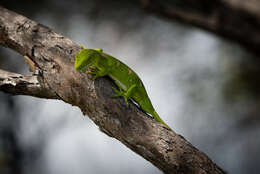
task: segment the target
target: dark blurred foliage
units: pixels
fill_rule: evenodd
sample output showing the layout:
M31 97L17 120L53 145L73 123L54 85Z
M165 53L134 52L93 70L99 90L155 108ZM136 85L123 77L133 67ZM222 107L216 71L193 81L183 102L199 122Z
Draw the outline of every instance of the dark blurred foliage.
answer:
M241 96L248 97L255 101L259 100L260 96L260 79L258 75L260 74L260 65L259 61L254 61L250 59L248 61L246 58L243 60L238 64L234 65L230 67L232 70L232 74L228 80L225 86L224 93L226 97L226 100L231 102L238 99L236 98Z
M166 6L173 5L176 7L177 7L186 11L198 11L204 13L206 15L208 15L215 12L211 9L214 8L220 4L222 2L220 1L213 1L203 0L198 3L198 1L196 0L165 0L161 2L163 3L161 4L165 4Z
M237 126L238 129L246 129L251 130L255 127L260 127L260 75L259 77L260 71L260 63L258 59L244 57L244 59L240 61L236 64L234 64L229 67L230 73L226 78L226 82L223 89L223 95L227 103L231 105L237 101L245 101L249 102L248 106L245 105L245 110L243 118L239 122Z
M38 0L36 4L34 0L25 0L21 1L13 0L1 0L0 5L1 5L9 9L26 16L32 19L43 11L48 11L48 13L53 15L57 19L61 19L54 22L62 21L59 23L66 29L66 19L72 14L79 14L83 16L94 21L98 21L99 19L106 20L112 20L116 22L124 23L124 16L114 15L115 13L118 14L121 10L125 14L133 13L133 7L139 8L138 3L133 1L119 0L112 1L102 0L91 1L83 0L70 1L56 0Z
M13 98L8 95L3 95L5 94L0 93L0 108L4 106L1 105L7 105L4 107L8 109L5 112L9 114L7 115L12 117L5 117L8 116L3 113L3 110L1 110L0 119L1 120L0 125L0 173L8 174L11 173L17 173L19 174L22 168L21 167L22 161L23 151L19 145L17 137L15 132L18 124L17 123L17 119L19 116L19 111Z

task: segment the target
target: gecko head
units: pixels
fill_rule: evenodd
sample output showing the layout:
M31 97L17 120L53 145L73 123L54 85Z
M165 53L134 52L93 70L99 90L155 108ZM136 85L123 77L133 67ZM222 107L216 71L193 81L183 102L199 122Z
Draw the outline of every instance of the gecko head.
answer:
M98 52L96 50L92 49L86 49L82 47L80 48L82 48L80 52L75 55L75 61L74 68L77 70L85 70L91 65L94 60L97 55L98 57Z

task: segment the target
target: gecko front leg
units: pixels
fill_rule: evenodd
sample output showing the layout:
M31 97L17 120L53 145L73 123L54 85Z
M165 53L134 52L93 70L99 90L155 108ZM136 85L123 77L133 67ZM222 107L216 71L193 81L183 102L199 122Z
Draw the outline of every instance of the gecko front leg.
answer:
M93 80L97 79L96 78L105 76L109 74L109 69L107 68L95 66L90 67L91 69L91 71L87 73L94 75L93 76Z

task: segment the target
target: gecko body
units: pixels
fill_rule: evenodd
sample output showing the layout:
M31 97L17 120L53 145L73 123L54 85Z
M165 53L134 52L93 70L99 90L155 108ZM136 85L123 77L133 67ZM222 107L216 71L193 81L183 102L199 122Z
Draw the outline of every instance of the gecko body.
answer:
M130 98L134 100L141 108L143 110L153 116L155 120L161 123L168 128L169 127L159 116L155 110L150 100L143 84L141 80L135 72L125 64L119 60L103 52L102 49L86 49L82 47L81 51L75 55L75 63L74 65L75 69L84 71L90 69L89 73L93 75L93 79L104 76L109 76L115 83L119 89L113 88L116 93L113 97L123 97L127 106Z

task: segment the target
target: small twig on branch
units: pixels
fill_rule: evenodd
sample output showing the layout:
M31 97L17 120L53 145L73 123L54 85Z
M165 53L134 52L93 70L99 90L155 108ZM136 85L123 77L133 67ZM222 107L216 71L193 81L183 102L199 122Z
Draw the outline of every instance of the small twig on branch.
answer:
M25 17L0 7L0 45L11 48L21 54L29 57L37 67L40 72L42 80L38 81L42 87L42 82L48 84L47 90L54 91L49 93L50 96L54 96L54 92L63 101L79 107L83 113L88 115L100 128L104 132L110 136L120 141L132 150L146 159L167 174L178 174L182 173L197 174L204 174L208 173L215 174L224 174L225 172L213 162L203 153L194 147L186 140L181 136L166 128L161 124L150 118L135 105L131 102L127 108L122 99L116 98L110 98L114 93L112 89L113 83L106 78L100 78L94 81L85 74L75 70L73 66L75 54L80 50L80 46L74 43L69 39L61 35L56 33L48 27L41 25ZM13 81L8 82L13 84Z
M1 91L15 95L26 95L33 96L41 98L53 99L57 99L58 98L56 94L52 92L46 83L38 81L42 78L40 76L36 75L23 75L15 73L8 72L0 69L0 89Z

